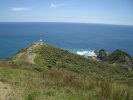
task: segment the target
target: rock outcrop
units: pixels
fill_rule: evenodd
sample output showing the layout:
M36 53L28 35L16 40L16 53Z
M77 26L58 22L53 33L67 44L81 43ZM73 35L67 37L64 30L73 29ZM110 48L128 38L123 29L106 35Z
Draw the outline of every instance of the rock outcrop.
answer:
M102 62L105 58L106 60L106 58L108 55L108 54L105 49L102 49L98 51L97 54L97 58L101 60Z
M121 50L116 50L113 52L107 57L105 58L107 59L103 60L109 63L113 63L111 64L115 63L124 65L126 69L130 70L133 69L133 59L130 55L125 52Z

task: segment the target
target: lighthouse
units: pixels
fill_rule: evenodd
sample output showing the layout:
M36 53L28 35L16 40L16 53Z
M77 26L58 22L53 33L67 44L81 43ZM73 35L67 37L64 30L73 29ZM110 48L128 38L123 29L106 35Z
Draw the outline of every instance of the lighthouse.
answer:
M42 38L40 38L39 42L43 42Z

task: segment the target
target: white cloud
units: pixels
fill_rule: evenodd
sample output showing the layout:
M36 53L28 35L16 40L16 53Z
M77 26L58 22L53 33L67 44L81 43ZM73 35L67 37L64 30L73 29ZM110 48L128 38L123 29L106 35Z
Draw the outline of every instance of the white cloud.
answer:
M65 5L63 4L59 4L51 3L50 6L50 8L54 8L63 7Z
M23 7L15 7L10 9L13 11L26 11L31 9L24 7Z

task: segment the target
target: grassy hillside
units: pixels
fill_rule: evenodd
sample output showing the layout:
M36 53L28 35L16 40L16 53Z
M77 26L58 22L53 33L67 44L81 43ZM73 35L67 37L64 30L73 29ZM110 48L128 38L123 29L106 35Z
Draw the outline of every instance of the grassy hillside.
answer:
M42 72L31 71L27 70L19 69L14 69L10 68L0 67L0 81L7 83L11 85L12 91L8 96L8 100L131 100L132 96L132 90L128 85L123 83L119 83L118 81L114 81L111 77L110 79L104 77L94 76L89 76L85 77L81 75L76 75L78 74L69 71L63 70L53 69L49 70L45 70Z
M84 74L89 74L94 73L102 75L115 74L121 74L126 73L126 71L122 66L116 65L110 65L106 63L100 62L97 61L90 58L89 60L89 58L87 59L83 57L69 52L64 50L62 50L58 48L56 48L47 44L45 44L41 45L38 49L37 47L33 52L36 54L37 54L35 58L35 61L39 68L49 68L49 69L51 68L66 69L70 71L73 71L77 73Z
M28 47L19 51L16 55L9 59L0 63L1 66L10 66L14 68L19 68L32 69L36 69L42 71L40 70L55 68L60 69L64 69L66 70L75 72L79 74L89 75L90 74L98 74L103 76L108 75L122 75L125 73L127 73L127 70L124 69L124 67L118 64L110 64L97 61L90 58L87 59L87 58L71 53L65 50L60 49L52 46L45 43L41 44L43 43L36 42L38 43L34 43Z
M126 69L131 70L133 69L133 59L130 55L125 52L121 50L116 50L112 53L107 57L106 57L105 61L109 63L116 63L124 65Z
M127 70L122 66L118 64L110 64L97 61L92 59L88 59L72 53L56 48L45 43L33 43L32 45L18 52L15 56L10 59L7 60L0 63L0 81L6 84L10 84L12 88L12 92L7 96L9 98L6 100L132 100L133 96L133 72Z

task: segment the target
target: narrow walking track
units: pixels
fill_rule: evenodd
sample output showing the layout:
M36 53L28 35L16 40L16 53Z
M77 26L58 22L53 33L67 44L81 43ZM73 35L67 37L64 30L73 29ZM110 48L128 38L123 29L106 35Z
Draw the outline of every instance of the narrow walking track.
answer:
M2 82L0 82L0 100L7 100L7 96L8 96L10 92L11 94L11 86L8 84L6 84Z

